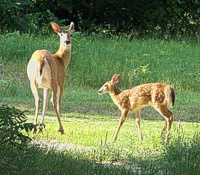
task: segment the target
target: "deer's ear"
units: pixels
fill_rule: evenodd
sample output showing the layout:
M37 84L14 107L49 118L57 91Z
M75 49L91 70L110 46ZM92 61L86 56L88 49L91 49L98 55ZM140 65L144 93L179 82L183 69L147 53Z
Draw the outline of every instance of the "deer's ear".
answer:
M54 32L59 33L60 31L60 27L57 23L53 22L51 22L52 27L54 31Z
M68 30L74 30L74 23L72 22L71 21L70 26Z
M114 74L112 77L111 82L114 83L118 83L120 79L120 74Z

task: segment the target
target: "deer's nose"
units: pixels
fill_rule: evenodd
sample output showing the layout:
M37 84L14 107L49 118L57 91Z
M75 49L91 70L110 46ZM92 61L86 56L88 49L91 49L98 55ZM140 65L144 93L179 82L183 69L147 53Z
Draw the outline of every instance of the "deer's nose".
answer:
M102 90L98 90L98 94L101 94L102 92Z
M65 43L67 44L71 44L69 43L71 42L66 40Z

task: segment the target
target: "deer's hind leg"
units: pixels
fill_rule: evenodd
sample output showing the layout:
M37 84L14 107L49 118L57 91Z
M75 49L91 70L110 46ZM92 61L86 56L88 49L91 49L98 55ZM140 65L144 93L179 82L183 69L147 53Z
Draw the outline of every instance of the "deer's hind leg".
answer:
M37 84L33 82L30 82L30 84L31 90L35 100L35 114L34 123L34 127L32 131L34 134L37 130L37 122L39 109L40 103L40 97L39 97Z
M170 141L169 140L171 125L172 127L173 117L172 112L166 107L168 106L162 105L158 106L154 107L156 106L153 107L164 117L166 121L164 126L161 132L161 135L162 137L165 141L166 142Z
M39 131L42 131L44 127L45 127L44 122L45 113L47 109L48 103L49 89L48 88L44 88L43 95L43 110L41 119L39 127Z

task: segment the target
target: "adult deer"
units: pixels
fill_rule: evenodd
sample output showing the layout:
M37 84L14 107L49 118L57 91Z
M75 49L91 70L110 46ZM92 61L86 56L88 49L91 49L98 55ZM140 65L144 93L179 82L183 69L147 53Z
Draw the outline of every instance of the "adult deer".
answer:
M59 25L52 21L51 25L54 31L59 35L60 39L60 44L59 48L57 52L53 54L46 50L37 50L33 53L31 58L27 66L27 74L30 81L30 85L33 95L35 99L35 117L34 121L35 127L33 132L36 132L37 128L36 129L39 108L40 104L40 98L38 92L39 87L44 89L43 96L43 110L41 120L39 126L40 132L43 129L45 112L47 108L48 102L48 95L51 89L52 93L51 101L53 105L57 118L59 125L58 132L64 133L63 127L61 123L60 114L61 100L64 88L64 84L66 77L66 69L70 61L71 57L71 51L72 35L74 28L74 24L72 21L68 30L61 30Z
M120 129L124 122L126 118L128 113L135 112L136 114L136 122L138 129L139 140L142 140L142 133L140 127L141 113L141 109L148 106L151 106L157 111L165 118L166 122L164 127L162 130L161 134L163 138L167 142L169 141L169 137L171 126L173 121L173 117L172 113L168 108L169 105L174 106L175 98L175 92L173 87L167 84L159 83L154 83L144 84L128 89L121 91L118 89L117 84L118 83L120 79L120 75L118 74L114 74L111 80L106 82L98 91L99 95L100 94L110 93L109 94L115 104L117 105L121 112L121 116L119 122L118 127L114 136L113 140L115 141L117 138ZM165 132L167 129L167 133L165 137Z

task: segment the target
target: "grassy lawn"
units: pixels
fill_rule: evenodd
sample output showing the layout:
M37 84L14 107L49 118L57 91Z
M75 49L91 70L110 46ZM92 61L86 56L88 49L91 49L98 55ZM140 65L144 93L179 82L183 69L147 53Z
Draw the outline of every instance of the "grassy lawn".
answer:
M198 174L200 156L199 141L200 137L199 130L199 115L197 111L199 110L199 97L198 93L188 92L186 96L183 92L178 92L175 108L172 109L175 119L171 131L171 138L169 144L162 144L160 136L160 132L164 124L163 118L151 107L144 109L142 113L142 121L141 126L144 139L142 142L138 141L137 127L134 121L135 115L130 115L122 127L119 134L117 141L113 143L112 139L117 126L120 113L114 105L108 95L100 96L97 94L96 89L78 88L66 88L66 92L63 99L63 108L62 123L65 130L64 136L57 132L57 121L50 103L45 120L45 127L44 132L33 135L30 131L27 135L32 138L36 147L30 147L27 153L18 153L7 150L8 157L11 157L17 161L11 163L13 166L23 158L23 164L17 164L17 168L12 171L1 170L5 173L12 172L32 172L32 174L66 174L150 174L173 174L175 170L177 174L186 174L191 173L191 170L195 169L192 174ZM18 102L9 97L6 101L22 109L29 109L30 112L27 112L28 122L32 122L34 110L33 106L34 104L32 99L26 99L26 103L21 100ZM195 100L190 100L192 96L196 96ZM30 160L33 166L29 166ZM40 166L41 169L33 168ZM23 168L24 164L28 168ZM187 167L182 165L187 163Z
M137 40L129 41L124 38L106 38L99 36L83 37L78 33L74 35L73 44L72 59L67 72L67 80L62 101L62 121L65 132L64 136L57 132L57 122L50 102L45 121L45 132L34 134L28 133L37 146L31 145L25 150L0 147L0 174L42 174L97 175L106 174L110 175L147 174L198 174L200 167L200 130L199 126L200 118L199 67L200 63L199 52L199 43L188 43L184 41L167 41L155 39ZM119 119L120 113L108 95L99 96L97 91L105 81L109 80L114 73L121 73L122 81L118 84L121 90L138 84L161 81L172 84L176 90L176 97L175 106L172 110L175 119L172 126L170 144L161 144L160 132L164 124L164 119L151 107L142 110L142 120L141 124L144 140L139 143L136 124L134 115L130 115L122 127L116 142L112 143L112 138L115 132ZM29 122L33 122L34 108L34 101L26 74L26 66L29 59L34 50L46 48L54 52L58 49L58 41L57 36L41 37L22 35L14 33L0 36L0 103L12 105L26 112Z

